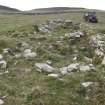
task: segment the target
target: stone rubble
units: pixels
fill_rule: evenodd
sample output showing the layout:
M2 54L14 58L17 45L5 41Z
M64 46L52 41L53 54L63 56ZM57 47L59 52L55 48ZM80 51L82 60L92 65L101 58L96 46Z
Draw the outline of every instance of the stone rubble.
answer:
M62 27L69 28L74 26L73 22L71 20L67 20L57 19L55 20L49 20L44 24L40 24L38 28L40 32L48 33L52 31L57 28Z

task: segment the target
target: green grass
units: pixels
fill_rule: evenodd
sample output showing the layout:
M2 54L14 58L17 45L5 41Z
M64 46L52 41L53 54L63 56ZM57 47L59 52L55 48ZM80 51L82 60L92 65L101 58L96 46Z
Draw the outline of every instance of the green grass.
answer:
M99 21L99 23L95 24L88 24L83 22L82 17L83 13L71 13L40 15L30 15L12 14L6 15L0 14L0 54L4 48L12 48L13 52L14 50L15 52L17 43L23 41L29 43L32 47L33 51L36 51L38 55L37 58L32 61L25 60L22 58L18 59L14 59L11 55L8 60L7 58L8 64L8 68L9 72L8 74L0 75L0 97L7 96L3 99L4 101L4 105L105 105L105 77L104 79L105 74L105 70L104 66L96 65L97 70L95 71L83 73L79 72L74 72L69 75L65 76L64 76L60 79L54 79L49 77L44 73L40 73L35 70L37 69L33 67L36 62L46 62L47 60L51 60L52 62L52 66L55 67L62 67L67 65L73 62L72 59L74 57L70 56L74 53L74 50L78 50L79 57L77 61L82 63L83 59L83 56L91 56L88 54L90 54L92 50L88 43L89 41L90 36L96 34L94 33L100 32L105 33L105 17L104 19L105 13L103 12L99 12L101 13L97 13ZM39 24L44 22L49 19L57 19L60 17L63 19L70 19L77 23L78 22L82 22L84 26L80 29L85 32L86 36L75 42L71 43L68 39L64 38L62 44L58 44L56 41L60 40L60 37L63 36L64 37L65 32L70 32L74 30L64 29L63 28L55 30L55 32L51 32L52 36L48 36L44 34L34 34L34 29L33 25ZM97 82L97 85L93 85L93 86L86 89L80 85L82 84L80 83L90 81ZM49 45L53 45L54 46L54 50L52 50L52 51L48 49ZM80 50L80 45L83 45L87 48L84 50ZM84 98L88 95L89 99ZM87 52L90 48L90 50L87 54ZM40 41L40 45L38 44ZM14 63L17 62L16 64Z
M33 25L44 22L49 19L59 19L57 18L66 19L70 19L77 22L83 22L82 18L83 14L84 13L79 12L77 13L68 13L56 14L40 15L30 15L14 14L0 14L0 32L8 31L12 31L22 27L28 27L28 29L31 24L31 26ZM104 27L105 21L105 17L104 19L105 14L104 12L101 12L97 13L97 14L99 21L99 23L97 24L89 24L92 26L96 28L100 28L98 29L103 30L105 26Z

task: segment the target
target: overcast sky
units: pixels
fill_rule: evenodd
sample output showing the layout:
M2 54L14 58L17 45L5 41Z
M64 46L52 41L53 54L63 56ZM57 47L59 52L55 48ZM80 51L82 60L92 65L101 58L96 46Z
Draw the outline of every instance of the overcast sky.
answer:
M98 9L105 10L105 0L0 0L0 5L3 5L15 8L22 10L28 10L38 8L54 7L83 7L93 9Z

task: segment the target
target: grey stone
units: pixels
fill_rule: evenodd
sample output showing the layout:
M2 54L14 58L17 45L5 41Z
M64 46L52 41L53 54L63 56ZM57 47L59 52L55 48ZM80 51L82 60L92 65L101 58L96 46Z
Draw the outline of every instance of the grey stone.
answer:
M60 72L63 76L64 75L68 74L68 67L63 67L61 69L60 67Z
M1 98L0 100L0 105L3 105L4 103L4 102Z
M56 74L51 73L53 74L48 74L48 77L58 78L59 76L60 75Z
M82 83L82 86L86 88L87 87L88 87L94 83L92 82L86 82Z
M39 71L43 71L49 73L50 73L54 71L54 68L51 66L45 63L36 63L35 65L39 70L37 71L41 70Z
M23 54L23 57L27 59L31 59L30 60L34 59L37 55L35 52L31 52L31 49L26 49Z
M0 60L4 59L3 58L3 55L1 53L0 55Z
M70 33L66 33L65 36L66 37L67 37L71 39L76 39L81 37L85 35L81 32L79 31L75 31L77 32Z
M69 72L79 69L79 65L81 64L77 63L72 63L74 64L70 64L68 67L68 70Z
M105 65L105 55L102 61L102 65Z
M7 65L7 62L5 60L1 60L3 61L0 61L0 68L2 69L6 69Z

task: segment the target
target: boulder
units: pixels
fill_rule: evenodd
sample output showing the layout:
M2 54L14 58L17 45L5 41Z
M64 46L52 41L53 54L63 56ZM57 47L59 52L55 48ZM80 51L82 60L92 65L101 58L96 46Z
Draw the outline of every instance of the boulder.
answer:
M45 63L36 63L35 66L39 69L40 69L41 73L42 71L45 72L50 73L54 71L54 68L51 66ZM38 71L39 71L40 70L38 70Z

